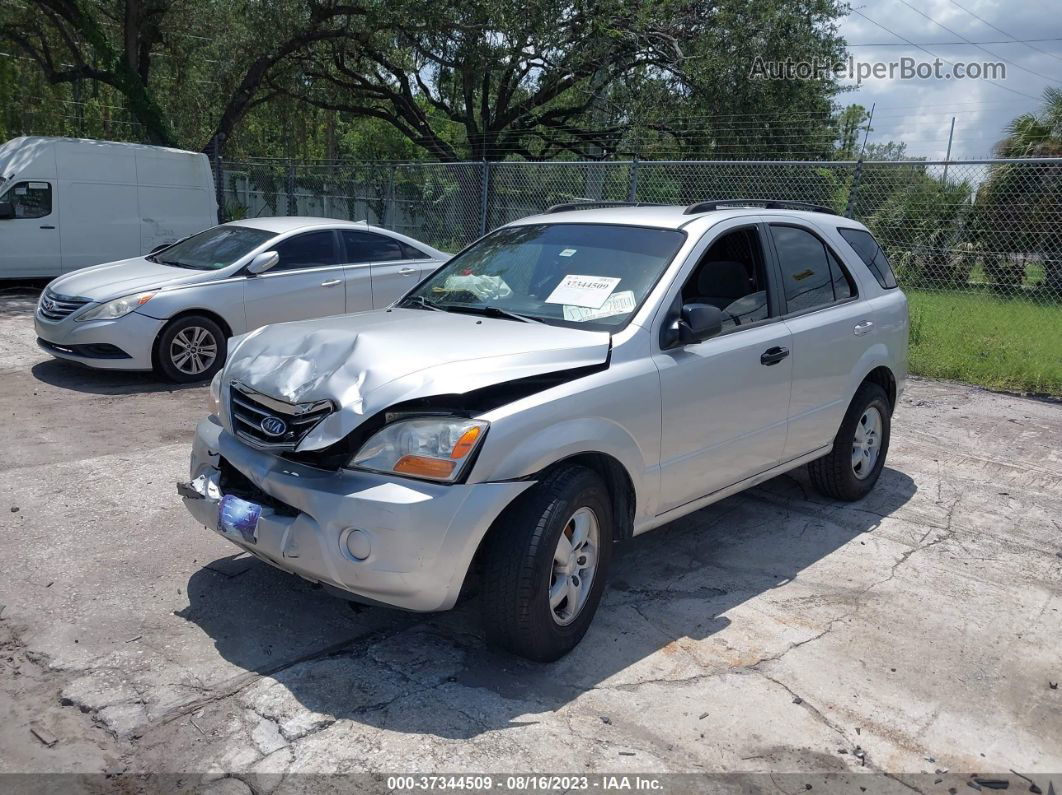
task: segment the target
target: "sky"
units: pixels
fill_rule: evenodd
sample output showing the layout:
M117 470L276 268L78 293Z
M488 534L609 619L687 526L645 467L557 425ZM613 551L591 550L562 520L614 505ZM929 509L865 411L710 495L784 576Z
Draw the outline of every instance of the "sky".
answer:
M1036 112L1044 87L1062 85L1062 0L862 0L852 0L851 13L840 22L840 32L849 44L849 55L861 62L896 61L904 57L931 63L939 55L944 70L953 70L947 62L1004 62L1007 77L990 82L983 79L869 79L837 98L843 104L876 105L869 142L881 144L890 140L907 141L909 155L944 158L952 116L956 117L952 157L988 157L1010 120L1023 112ZM842 85L856 86L856 80L843 79ZM963 39L982 45L981 50Z

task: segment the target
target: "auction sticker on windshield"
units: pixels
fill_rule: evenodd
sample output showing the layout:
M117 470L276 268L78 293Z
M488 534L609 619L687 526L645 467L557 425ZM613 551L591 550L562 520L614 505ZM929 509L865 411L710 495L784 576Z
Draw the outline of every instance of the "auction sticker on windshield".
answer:
M580 275L566 275L546 299L545 303L554 304L559 304L597 309L602 307L621 280L619 277L607 277Z
M634 310L636 304L634 292L629 290L613 293L600 308L594 309L568 305L563 306L563 315L565 320L577 322L584 322L596 319L629 313Z

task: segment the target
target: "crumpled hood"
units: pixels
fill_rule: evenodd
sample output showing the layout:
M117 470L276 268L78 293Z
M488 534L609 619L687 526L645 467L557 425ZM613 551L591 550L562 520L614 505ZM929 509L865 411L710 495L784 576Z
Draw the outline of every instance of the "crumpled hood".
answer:
M55 279L49 286L57 293L70 296L79 296L102 302L134 293L165 287L169 288L224 278L220 271L209 271L181 268L148 261L145 257L136 257L81 269Z
M332 399L341 409L324 420L299 444L299 450L318 449L338 441L372 415L399 402L432 395L458 394L526 377L605 363L610 347L610 334L463 314L410 309L395 309L266 326L234 340L223 376L225 384L235 379L263 394L292 403ZM223 412L223 424L232 431L227 411Z

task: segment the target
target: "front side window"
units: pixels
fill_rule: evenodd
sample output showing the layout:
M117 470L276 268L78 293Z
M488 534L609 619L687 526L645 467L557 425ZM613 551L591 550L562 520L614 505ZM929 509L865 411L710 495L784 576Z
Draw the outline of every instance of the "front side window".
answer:
M788 313L806 311L851 297L854 293L851 282L836 259L819 238L804 229L791 226L771 225L771 231L780 266Z
M274 236L272 232L235 225L221 225L201 232L147 257L148 260L171 266L203 270L216 270L229 266Z
M897 283L890 264L884 252L872 236L867 231L851 228L841 228L837 230L845 240L867 266L882 288L889 289L897 287Z
M317 231L302 234L289 238L276 245L274 249L279 255L279 261L273 270L278 271L311 268L338 264L333 231Z
M23 181L14 184L7 193L3 196L3 200L10 202L14 210L14 219L33 219L45 217L52 213L52 188L49 182Z
M707 249L682 291L682 303L705 303L719 308L723 315L723 330L751 324L767 319L769 315L767 284L763 254L759 236L755 228L749 227L725 233Z
M612 331L624 326L648 295L685 240L685 233L677 230L602 224L555 223L508 227L495 231L452 259L406 297L400 305L405 306L536 320L551 324Z
M344 229L341 233L346 251L346 263L351 264L394 261L408 258L404 253L400 242L392 238L375 233Z

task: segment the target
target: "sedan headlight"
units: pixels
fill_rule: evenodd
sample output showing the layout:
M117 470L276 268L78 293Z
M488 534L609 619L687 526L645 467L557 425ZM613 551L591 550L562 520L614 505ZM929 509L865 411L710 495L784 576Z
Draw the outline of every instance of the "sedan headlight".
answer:
M86 321L102 319L115 319L125 316L146 303L156 295L158 291L153 291L125 296L99 305L75 319L79 321Z
M209 386L209 395L208 400L210 414L215 415L219 415L220 409L221 393L222 375L222 371L218 371L213 378Z
M488 422L458 417L422 417L392 422L372 436L349 462L349 466L380 472L391 473L446 482L456 481L481 443L489 426Z

